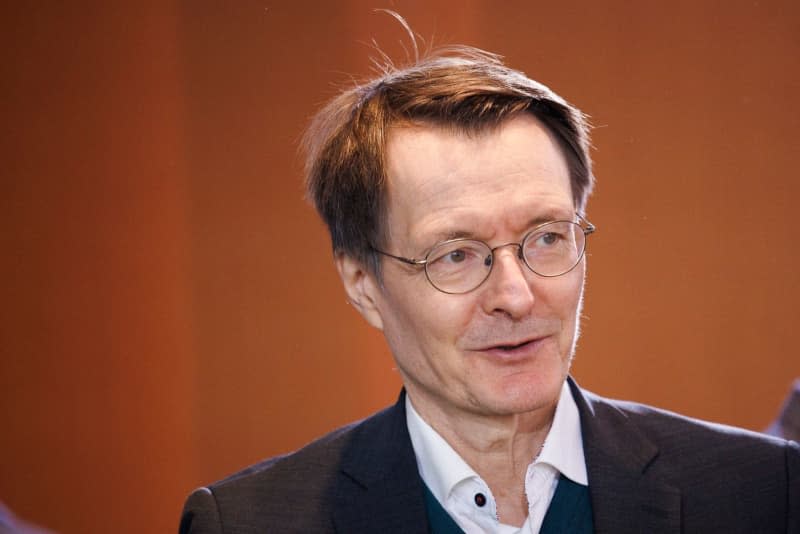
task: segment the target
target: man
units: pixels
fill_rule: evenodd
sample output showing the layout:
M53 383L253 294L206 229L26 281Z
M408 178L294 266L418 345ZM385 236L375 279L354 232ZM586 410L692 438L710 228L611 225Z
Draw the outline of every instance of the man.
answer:
M795 443L696 421L640 405L606 400L582 390L568 375L577 337L586 266L584 248L594 228L583 211L593 183L587 129L582 114L546 87L503 65L496 56L467 48L450 49L343 93L318 114L307 136L309 194L331 232L336 265L351 303L370 324L384 333L405 386L397 404L361 422L342 428L294 453L267 461L193 493L184 510L181 533L323 532L726 532L800 532L800 447Z

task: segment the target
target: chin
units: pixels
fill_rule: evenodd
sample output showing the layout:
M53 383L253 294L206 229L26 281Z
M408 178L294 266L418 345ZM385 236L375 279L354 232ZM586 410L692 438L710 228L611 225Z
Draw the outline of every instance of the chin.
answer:
M510 415L535 411L552 407L556 404L560 394L565 375L555 371L544 376L540 373L532 374L522 374L511 377L506 377L485 391L476 400L480 406L489 412L497 414ZM483 402L479 398L483 396Z

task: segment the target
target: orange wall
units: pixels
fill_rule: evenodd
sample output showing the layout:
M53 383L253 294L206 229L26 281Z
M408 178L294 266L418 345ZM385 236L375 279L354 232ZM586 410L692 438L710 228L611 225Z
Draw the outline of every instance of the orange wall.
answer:
M326 232L302 197L297 141L309 116L340 87L368 73L372 37L394 57L402 57L403 32L389 17L372 13L372 2L160 2L119 5L87 1L81 6L0 7L2 146L2 294L0 380L0 497L21 515L64 533L174 532L183 498L192 488L269 455L294 448L339 424L365 415L393 400L400 385L383 341L348 307L333 271ZM800 88L800 7L794 2L705 1L544 3L518 2L415 2L391 2L423 37L436 43L464 42L504 54L511 65L554 87L592 116L598 186L588 214L600 230L591 239L585 316L575 371L580 383L600 393L648 402L696 416L760 430L771 420L800 364L793 345L799 293L793 201L800 191L795 175L800 109L795 100Z

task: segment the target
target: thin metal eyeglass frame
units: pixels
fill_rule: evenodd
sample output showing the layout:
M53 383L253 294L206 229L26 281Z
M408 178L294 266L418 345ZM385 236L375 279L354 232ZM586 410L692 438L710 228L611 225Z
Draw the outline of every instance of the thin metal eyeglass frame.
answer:
M596 227L583 216L576 212L577 221L559 220L549 221L538 225L525 234L520 242L511 242L492 247L486 243L476 239L466 238L459 238L436 243L430 250L424 259L418 259L408 258L391 254L371 246L373 251L407 264L424 268L427 280L438 291L448 294L464 294L473 291L482 285L490 275L494 265L493 259L485 277L473 288L463 291L446 291L438 287L430 278L427 268L429 262L428 257L432 251L445 244L462 241L470 241L483 243L489 251L492 258L494 258L494 253L497 249L513 245L517 247L517 256L530 271L545 278L552 278L565 275L579 264L585 253L588 236L596 231ZM564 222L577 225L584 232L584 240L583 247L574 264L566 270L558 274L552 275L541 274L531 267L522 252L524 244L528 238L544 226Z

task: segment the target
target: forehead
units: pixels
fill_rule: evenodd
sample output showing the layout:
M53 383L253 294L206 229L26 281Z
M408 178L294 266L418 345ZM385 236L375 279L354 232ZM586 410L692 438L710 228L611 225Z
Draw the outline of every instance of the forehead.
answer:
M556 218L572 218L573 207L568 168L564 156L552 134L533 117L526 114L513 118L494 129L476 134L467 134L433 126L398 127L391 131L387 142L388 212L388 230L390 240L424 241L466 235L489 240L499 233L523 231L532 221Z

